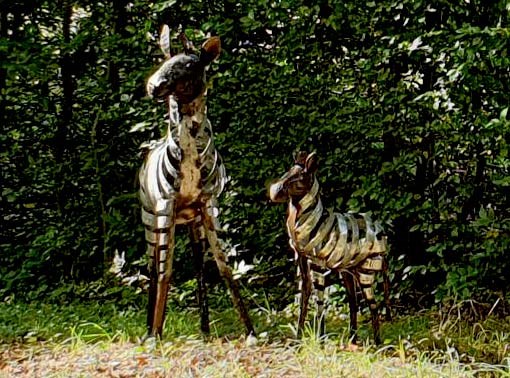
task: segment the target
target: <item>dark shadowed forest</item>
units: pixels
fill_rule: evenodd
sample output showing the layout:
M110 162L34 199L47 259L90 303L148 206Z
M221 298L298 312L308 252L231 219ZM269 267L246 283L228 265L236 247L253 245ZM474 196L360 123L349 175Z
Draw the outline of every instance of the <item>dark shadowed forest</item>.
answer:
M298 150L315 151L319 159L318 175L324 204L343 212L368 212L383 222L390 248L388 255L393 310L397 317L449 306L465 314L463 320L475 322L490 315L506 323L510 314L510 114L510 37L508 1L390 0L361 2L357 1L238 0L182 1L0 0L0 162L1 168L0 301L7 305L34 303L63 306L78 302L99 304L107 302L137 309L143 317L137 318L142 336L145 294L142 288L147 262L138 195L137 172L143 160L140 145L163 135L166 126L164 106L145 95L145 80L164 58L157 44L162 24L170 25L173 51L182 49L177 35L184 31L197 47L209 36L221 36L222 54L209 68L208 113L229 179L220 201L221 238L249 308L282 311L293 303L296 290L296 270L285 227L285 206L270 204L267 195L268 182L286 172ZM195 283L187 234L178 232L170 307L195 308ZM214 286L211 307L223 310L232 307L213 263L207 265L208 281ZM125 255L122 277L131 277L129 288L110 272L115 254ZM487 359L500 364L510 352L508 330L503 331L503 355ZM338 284L332 300L343 304L343 288ZM241 328L233 314L228 317L232 328ZM0 338L19 337L0 332Z

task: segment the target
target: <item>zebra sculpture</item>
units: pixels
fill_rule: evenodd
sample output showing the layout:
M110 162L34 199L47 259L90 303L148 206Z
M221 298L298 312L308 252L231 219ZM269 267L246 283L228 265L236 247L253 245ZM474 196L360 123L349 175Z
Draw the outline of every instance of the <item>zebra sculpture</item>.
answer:
M347 291L350 313L350 329L353 343L356 339L358 305L355 285L360 284L363 296L368 303L370 309L375 342L380 343L378 312L373 290L373 286L376 273L382 271L384 279L384 295L386 306L386 318L390 320L389 303L389 282L385 257L387 246L386 236L381 236L381 229L378 223L372 223L367 214L336 213L328 209L324 209L319 194L319 184L316 177L317 158L315 153L298 152L294 166L279 179L270 185L269 195L272 202L288 202L287 222L286 222L290 246L295 251L300 277L300 312L298 322L298 337L302 332L307 313L308 302L312 289L312 279L316 293L317 315L319 321L319 333L324 335L324 291L327 275L332 272L342 276Z
M227 179L224 166L214 144L211 124L206 115L206 67L219 56L221 48L219 37L211 37L205 41L198 56L194 54L192 44L181 34L185 52L171 57L169 28L165 24L160 37L160 45L166 59L156 72L148 79L146 87L148 96L168 102L169 116L167 133L161 140L151 142L139 174L142 221L145 226L150 280L147 324L148 336L162 336L168 290L172 275L175 225L188 224L198 285L197 294L200 311L202 333L209 334L209 321L206 283L204 277L204 255L208 245L230 292L234 306L239 314L248 334L254 334L254 330L226 257L220 246L216 231L218 227L216 198L222 191Z

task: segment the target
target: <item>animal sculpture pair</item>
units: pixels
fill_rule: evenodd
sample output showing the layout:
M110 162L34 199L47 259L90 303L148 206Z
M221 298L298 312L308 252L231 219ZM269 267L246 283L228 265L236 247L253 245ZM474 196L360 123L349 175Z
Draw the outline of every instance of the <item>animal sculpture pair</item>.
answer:
M216 198L222 191L226 181L225 170L219 154L214 146L212 128L206 114L206 68L220 53L220 39L214 36L205 41L197 56L191 43L181 34L185 52L170 57L170 32L166 24L160 36L160 45L166 60L147 81L147 92L149 96L168 103L169 115L167 133L163 138L151 144L139 174L142 217L145 228L150 279L147 324L148 336L162 336L167 296L172 274L175 226L180 224L187 225L189 229L198 284L198 297L202 332L209 333L207 289L204 277L204 254L210 250L227 285L234 305L244 325L247 335L256 335L253 326L221 247L216 232L218 228ZM306 317L308 300L311 292L311 275L318 294L318 305L322 332L324 321L322 301L325 275L330 272L341 273L348 292L351 315L351 331L355 336L357 307L355 286L358 282L370 307L376 342L379 342L379 326L376 306L372 289L375 273L385 270L386 239L379 235L380 229L372 224L367 216L341 215L324 210L320 201L318 183L315 177L317 166L315 154L300 153L293 168L280 179L271 185L270 196L273 202L289 202L287 225L291 246L296 253L301 280L301 309L297 328L301 333Z

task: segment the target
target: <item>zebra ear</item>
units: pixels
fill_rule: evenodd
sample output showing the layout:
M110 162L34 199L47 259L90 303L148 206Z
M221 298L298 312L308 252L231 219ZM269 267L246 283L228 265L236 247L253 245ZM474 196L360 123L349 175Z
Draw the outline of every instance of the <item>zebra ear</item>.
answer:
M317 171L318 167L318 160L317 156L315 152L312 152L307 156L305 164L305 169L307 173L309 173L313 174Z
M206 40L201 47L200 60L205 66L209 65L213 61L220 55L221 49L221 42L219 36L215 36Z
M180 40L183 45L184 49L186 55L192 54L194 52L194 48L193 43L189 40L184 32L182 32L179 37Z
M295 164L300 165L304 167L306 163L306 160L308 156L308 153L305 151L297 151L294 156L294 160Z
M170 31L169 26L165 24L162 28L160 34L159 45L166 59L167 59L171 57L170 48Z

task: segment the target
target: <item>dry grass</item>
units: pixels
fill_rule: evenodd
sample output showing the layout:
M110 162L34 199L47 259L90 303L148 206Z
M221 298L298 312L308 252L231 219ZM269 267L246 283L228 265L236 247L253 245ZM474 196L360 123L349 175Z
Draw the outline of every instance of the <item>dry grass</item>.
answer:
M247 346L243 338L234 340L215 339L210 342L192 338L178 338L172 341L140 344L120 340L102 341L93 343L79 342L51 346L44 343L21 346L12 345L1 353L0 376L13 377L209 377L213 378L234 377L276 377L280 378L321 377L454 377L510 376L509 367L484 367L480 365L465 365L446 353L433 356L424 354L410 357L403 346L379 349L346 347L329 340L320 343L310 338L301 342L260 342L254 346Z

